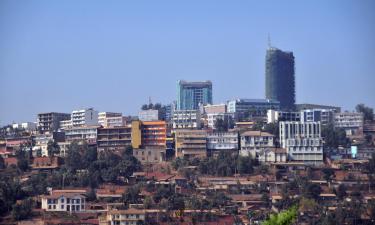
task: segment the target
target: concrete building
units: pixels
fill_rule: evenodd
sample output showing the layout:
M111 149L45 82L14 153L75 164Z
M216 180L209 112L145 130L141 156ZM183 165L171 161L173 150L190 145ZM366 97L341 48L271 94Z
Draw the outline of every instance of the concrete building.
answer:
M65 137L67 142L78 141L87 141L88 144L96 144L97 138L97 129L101 126L86 126L82 127L72 127L65 130Z
M12 125L13 129L22 129L29 132L32 132L37 130L37 124L34 122L25 122L21 123L13 123Z
M126 126L127 124L127 118L122 116L117 116L119 117L108 117L103 119L102 127L119 127Z
M296 111L300 111L310 109L310 110L315 109L323 109L330 110L336 113L342 112L341 111L341 107L333 106L324 105L316 104L304 103L302 104L295 104L296 108Z
M224 121L229 124L232 122L234 123L234 114L230 113L208 113L207 115L206 113L207 119L207 127L212 129L216 129L215 124L217 119L220 119Z
M280 111L274 110L267 110L267 123L274 123L280 121L300 121L301 119L301 113L299 112Z
M201 126L201 116L199 110L177 110L173 112L172 127L174 129L199 129Z
M64 142L65 140L65 136L64 132L48 132L50 133L39 134L35 135L33 139L35 144L32 150L33 152L33 156L39 156L37 155L45 156L49 156L48 151L48 142L54 142L52 141L59 142Z
M70 120L64 120L60 121L60 128L61 130L65 130L69 128L73 127L73 125L72 120L68 119Z
M107 225L135 225L140 224L141 220L143 223L141 224L145 224L144 221L146 220L146 211L141 209L131 208L124 210L109 210L102 224L101 222L100 225L104 224Z
M239 148L239 136L238 132L211 132L207 134L207 150L209 155L214 155L221 151L225 151L238 152Z
M270 134L270 133L259 131L247 131L240 134L240 147L241 147L240 151L240 155L245 156L250 156L255 159L258 159L259 155L260 152L263 151L267 149L271 149L275 148L274 141L274 135Z
M85 190L52 190L50 194L48 195L42 195L41 198L41 204L42 202L41 208L46 211L75 212L81 212L86 211L86 198L87 191Z
M213 100L212 99L212 82L210 81L194 82L189 82L181 80L179 82L178 80L177 91L177 110L198 110L200 104L204 105L208 104L212 104Z
M133 152L133 156L139 160L142 164L154 163L158 163L162 162L166 160L166 149L165 147L155 146L147 146L144 148L134 149Z
M129 126L124 126L120 127L99 127L97 130L97 147L98 151L114 151L123 150L127 148L125 147L131 146L131 127Z
M234 99L236 100L231 100L227 102L227 112L230 113L234 113L236 121L239 121L248 116L251 114L255 114L261 116L266 116L266 113L268 109L278 110L281 104L277 101L266 99Z
M56 131L59 129L60 125L60 121L65 120L69 120L71 117L71 115L66 113L50 112L46 113L42 113L38 114L37 124L39 132L43 133L46 132L51 132Z
M203 110L205 114L210 114L225 113L227 112L227 108L226 104L209 104L204 106L203 105Z
M99 124L98 121L98 111L96 111L92 108L88 108L86 109L76 110L72 112L71 117L72 123L74 127L85 126L94 126Z
M321 122L321 125L326 125L333 122L333 118L334 112L332 109L306 109L301 111L300 110L301 116L301 122Z
M280 108L284 110L285 109L294 109L295 99L295 69L293 52L285 52L273 47L269 47L266 54L265 73L265 88L266 92L265 95L267 99L275 100L280 102Z
M117 118L121 117L122 119L122 113L112 112L99 112L98 115L98 124L104 127L107 127L108 125L108 119L111 118L115 117Z
M180 130L176 130L175 133L175 151L176 157L186 157L191 158L198 157L202 158L207 156L206 146L207 142L206 138L207 134L205 130L197 130L184 129Z
M165 149L166 145L166 141L167 131L166 122L164 121L133 121L132 124L132 145L134 149L144 148L149 147L161 147Z
M149 109L147 110L143 110L138 113L138 117L140 121L158 121L159 119L159 110Z
M321 126L320 122L288 122L284 121L279 123L280 144L282 148L286 148L288 155L288 160L295 161L300 161L304 162L308 164L321 164L323 161L323 144L321 136Z
M258 159L260 163L269 163L286 162L287 160L287 153L285 149L279 148L274 148L270 149L265 149L259 152L259 156Z
M341 128L345 129L346 133L348 136L355 135L363 131L364 119L364 117L362 113L350 112L343 112L341 113L335 113L334 116L334 123L335 127Z

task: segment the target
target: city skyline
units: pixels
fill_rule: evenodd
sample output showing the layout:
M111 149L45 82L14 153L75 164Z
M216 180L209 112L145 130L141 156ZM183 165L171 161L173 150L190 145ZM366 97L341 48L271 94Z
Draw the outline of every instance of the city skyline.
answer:
M273 46L294 53L296 62L296 103L309 103L341 106L345 110L354 110L355 104L362 103L374 107L372 84L375 83L372 74L374 70L375 32L371 22L375 19L371 10L375 4L369 1L357 6L353 1L335 1L328 3L301 3L290 1L291 9L280 3L245 3L231 4L207 2L203 3L194 2L180 6L171 2L164 2L168 9L163 9L163 4L120 3L107 5L68 2L51 4L47 2L22 4L18 2L2 1L0 7L0 32L4 34L0 39L0 81L1 85L0 100L2 107L0 115L0 124L4 125L13 122L35 121L37 113L53 111L70 113L73 109L92 107L100 111L115 111L136 115L142 104L147 103L150 96L153 102L167 104L176 99L175 84L180 79L191 81L211 80L213 84L213 99L215 104L238 98L264 98L265 57L269 32ZM266 15L256 12L268 8L272 13ZM317 14L316 21L310 21L312 16ZM311 9L303 16L307 7Z

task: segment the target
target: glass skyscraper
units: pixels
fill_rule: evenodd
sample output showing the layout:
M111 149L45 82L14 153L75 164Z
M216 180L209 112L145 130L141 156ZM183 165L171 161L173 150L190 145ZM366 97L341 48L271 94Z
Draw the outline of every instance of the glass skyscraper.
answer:
M179 82L178 80L177 91L177 110L195 110L199 109L199 104L203 104L204 105L208 104L212 104L212 82L210 81L194 82L189 82L181 80Z
M294 109L295 99L295 72L294 57L292 52L285 52L280 50L276 48L270 47L267 51L266 55L265 74L265 82L266 98L271 100L275 100L280 102L280 108L284 110L290 110Z

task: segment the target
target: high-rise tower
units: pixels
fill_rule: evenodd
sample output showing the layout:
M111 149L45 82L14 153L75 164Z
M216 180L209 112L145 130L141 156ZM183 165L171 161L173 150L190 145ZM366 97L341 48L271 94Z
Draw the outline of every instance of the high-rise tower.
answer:
M180 110L196 110L199 108L199 104L203 104L204 105L208 104L212 104L212 82L210 81L194 82L189 82L181 80L182 81L178 81L177 92L177 109Z
M265 83L266 97L267 99L276 100L280 102L280 108L284 110L290 110L294 109L295 99L295 69L293 52L285 52L273 47L269 47L266 54L265 71Z

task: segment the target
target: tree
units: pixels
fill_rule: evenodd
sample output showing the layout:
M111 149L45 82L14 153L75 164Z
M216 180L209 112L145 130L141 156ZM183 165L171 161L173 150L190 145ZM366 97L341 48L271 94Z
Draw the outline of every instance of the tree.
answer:
M68 169L72 171L76 171L77 169L81 169L83 165L82 164L82 160L80 151L80 147L78 143L76 142L72 142L68 147L68 151L67 155L65 159L65 163Z
M342 200L345 196L346 198L347 193L346 192L347 189L345 185L342 184L341 183L335 191L338 198Z
M21 171L25 171L29 169L29 160L27 156L26 151L24 149L20 148L20 149L16 151L17 165L17 166Z
M5 162L2 156L0 156L0 169L4 169L6 167Z
M344 129L340 128L335 128L333 124L331 123L327 125L322 127L322 132L321 132L323 139L324 137L325 145L326 147L335 148L336 148L340 145L346 147L350 142L348 138L346 137L346 133Z
M335 174L334 170L330 168L323 168L322 173L323 171L323 178L327 181L329 186L330 186L330 183L333 178Z
M123 193L122 197L122 201L126 204L124 205L133 204L139 204L141 202L140 197L140 188L136 185L130 187Z
M368 107L363 104L358 104L356 107L356 111L360 113L363 113L364 117L364 120L367 121L373 121L374 117L374 115L373 108Z
M298 207L294 206L289 209L281 212L278 214L273 214L266 220L262 222L262 225L289 225L294 224L295 221L297 217L297 208Z
M47 144L47 148L48 156L52 158L55 154L56 155L60 153L60 147L57 143L57 142L53 140L49 140Z
M13 207L13 209L11 213L13 219L19 221L17 220L21 220L29 218L32 214L33 201L31 199L27 199L20 202L22 203L16 203Z

